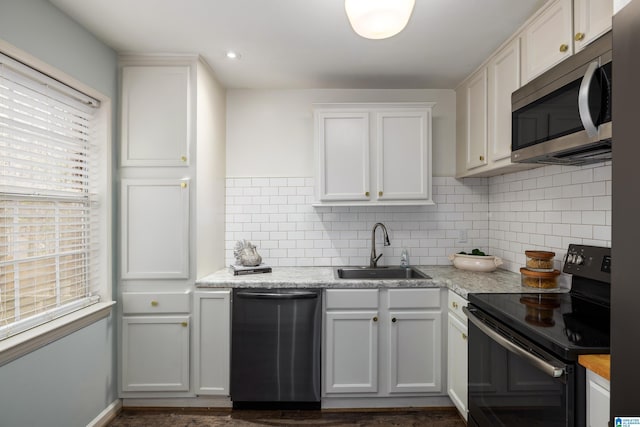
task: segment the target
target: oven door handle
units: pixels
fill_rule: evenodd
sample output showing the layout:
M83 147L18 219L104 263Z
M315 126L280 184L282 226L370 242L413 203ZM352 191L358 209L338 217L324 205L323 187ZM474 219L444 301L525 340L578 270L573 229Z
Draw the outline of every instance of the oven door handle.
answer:
M489 327L480 319L475 316L467 307L463 307L462 309L467 316L469 320L490 338L509 351L524 358L530 363L545 373L552 377L557 378L561 377L565 374L566 366L555 366L544 360L537 357L531 353L510 341Z

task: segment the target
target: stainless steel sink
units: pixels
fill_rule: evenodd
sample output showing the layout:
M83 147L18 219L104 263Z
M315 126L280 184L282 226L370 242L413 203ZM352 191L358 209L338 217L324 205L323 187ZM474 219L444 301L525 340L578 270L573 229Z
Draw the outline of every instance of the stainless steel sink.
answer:
M334 269L334 274L337 279L368 279L377 280L410 279L431 279L431 277L412 268L398 267L339 267Z

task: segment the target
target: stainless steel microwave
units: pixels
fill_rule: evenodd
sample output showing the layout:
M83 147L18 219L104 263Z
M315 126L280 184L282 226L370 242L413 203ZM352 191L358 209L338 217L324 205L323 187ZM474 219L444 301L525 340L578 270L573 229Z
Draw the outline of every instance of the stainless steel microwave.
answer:
M600 162L611 159L612 133L611 110L612 58L612 39L610 31L588 46L582 51L570 57L525 85L512 94L512 153L511 158L513 162L576 165Z

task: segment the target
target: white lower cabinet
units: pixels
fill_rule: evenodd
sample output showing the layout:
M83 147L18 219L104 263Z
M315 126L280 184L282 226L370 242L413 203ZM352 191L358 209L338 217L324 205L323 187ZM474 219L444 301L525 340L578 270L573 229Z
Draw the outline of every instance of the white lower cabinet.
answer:
M390 311L391 323L389 330L389 374L390 380L388 393L428 393L441 391L441 367L440 352L442 335L440 331L441 327L441 312L420 311L405 312L395 311Z
M194 363L195 393L199 395L216 395L229 396L230 369L231 289L210 291L195 291L194 296L194 315L196 320L194 327Z
M122 390L127 392L154 391L189 391L189 334L190 316L123 316L122 321Z
M330 289L325 292L324 369L324 392L326 396L368 396L383 397L387 396L437 394L442 392L442 331L440 289Z
M587 427L607 427L609 424L610 410L610 381L587 369Z
M177 292L122 292L121 347L121 374L120 383L122 392L188 392L190 388L190 357L191 295L189 291Z
M378 311L360 310L354 310L339 312L327 312L325 319L325 352L326 356L325 383L325 389L327 393L369 393L378 391Z
M454 404L465 420L467 420L468 404L468 363L468 355L467 338L468 330L466 317L462 311L462 307L467 306L467 301L452 291L449 291L448 298L448 365L447 374L448 394Z

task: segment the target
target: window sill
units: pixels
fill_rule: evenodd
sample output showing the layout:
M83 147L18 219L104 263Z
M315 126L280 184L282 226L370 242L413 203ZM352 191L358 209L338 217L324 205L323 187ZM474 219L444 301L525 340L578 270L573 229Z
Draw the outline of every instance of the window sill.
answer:
M4 365L44 346L79 330L109 316L115 301L98 303L76 311L1 341L0 342L0 366Z

